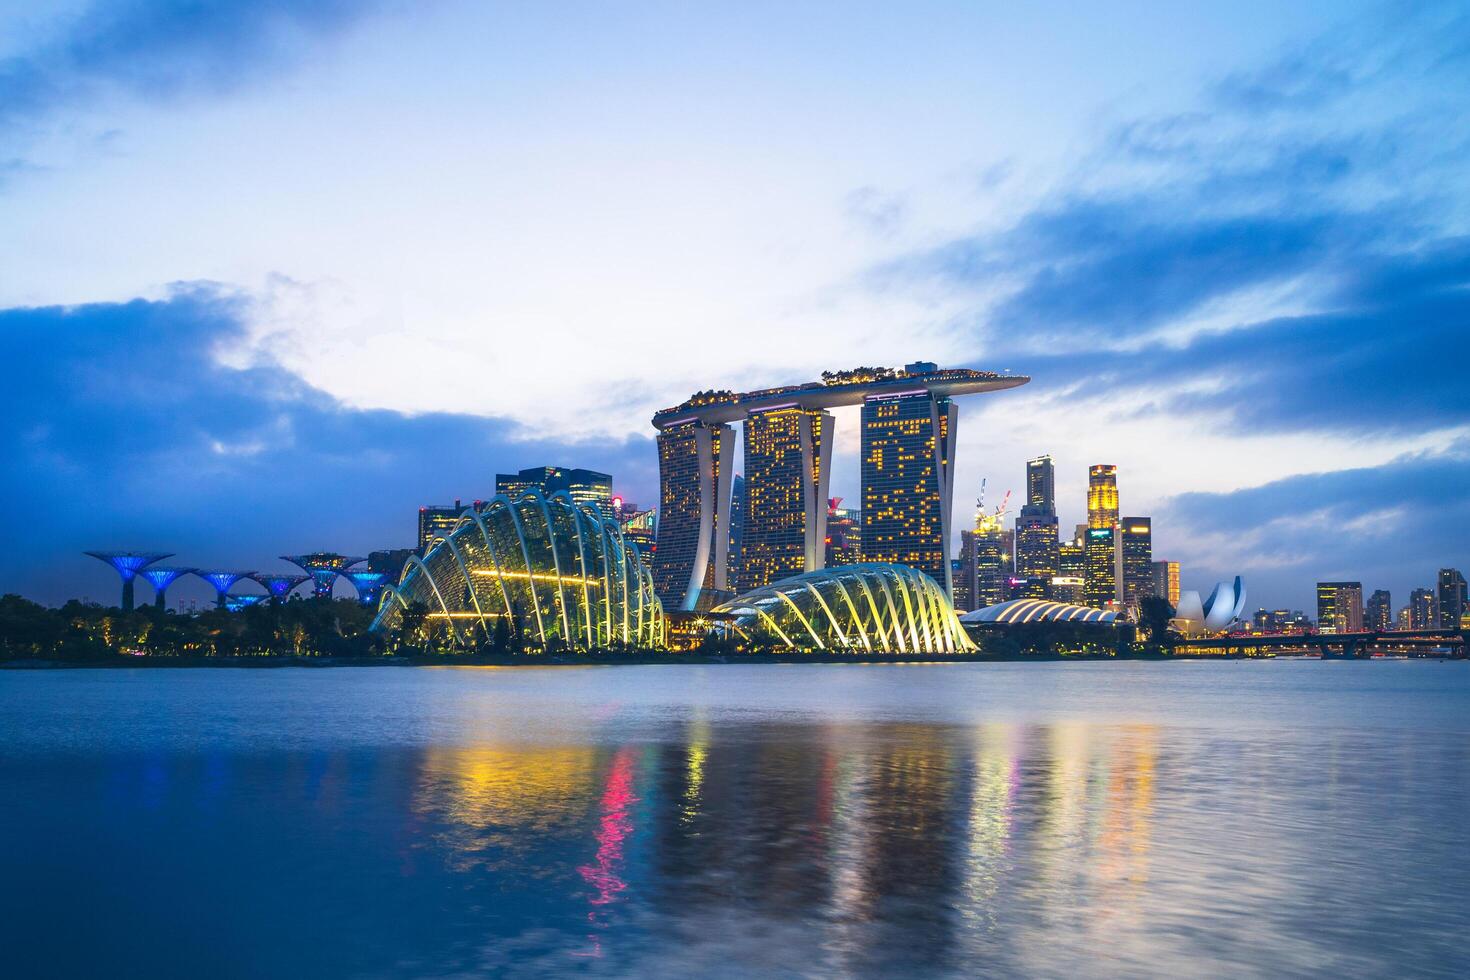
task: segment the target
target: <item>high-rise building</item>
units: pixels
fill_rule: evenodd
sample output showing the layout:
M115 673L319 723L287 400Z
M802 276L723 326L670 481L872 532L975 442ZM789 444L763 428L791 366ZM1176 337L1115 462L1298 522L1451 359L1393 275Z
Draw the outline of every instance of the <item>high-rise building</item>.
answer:
M1037 513L1056 514L1053 459L1048 455L1044 455L1028 461L1026 465L1027 491L1027 500L1025 506Z
M1059 573L1059 547L1057 518L1054 514L1036 513L1028 503L1016 518L1015 529L1016 550L1015 567L1017 576L1049 578Z
M1099 464L1089 468L1088 507L1088 528L1099 528L1116 527L1119 516L1119 498L1117 484L1117 467L1113 465Z
M957 410L951 399L922 390L891 395L868 395L861 409L862 540L864 560L905 564L932 577L947 594L951 594L949 532Z
M1079 605L1086 604L1086 581L1084 576L1070 576L1058 575L1052 577L1050 585L1050 598L1057 601Z
M1400 631L1407 631L1412 629L1411 611L1411 607L1407 605L1399 610L1397 614L1397 626Z
M1117 553L1117 567L1115 571L1122 599L1125 604L1136 609L1141 599L1152 593L1153 582L1152 559L1151 519L1146 517L1128 517L1122 519L1118 527L1120 538Z
M1071 541L1061 542L1058 548L1057 574L1064 577L1086 579L1085 529L1083 535Z
M1363 603L1361 582L1317 582L1318 632L1335 634L1361 632L1363 627Z
M1007 592L1007 599L1051 599L1051 579L1035 577L1012 576L1006 580Z
M728 522L734 431L729 425L692 420L664 428L657 437L661 487L657 542L653 572L656 590L667 611L692 611L722 599L727 592L726 574L729 540Z
M968 611L998 604L1008 598L1008 579L1012 577L1014 569L1010 548L1011 532L1003 527L1000 513L987 514L977 508L973 529L961 532L960 578L955 581L956 608Z
M1152 594L1164 598L1173 606L1177 608L1180 596L1180 567L1178 562L1164 561L1154 561L1151 566L1152 574Z
M1390 591L1380 589L1373 592L1366 603L1365 627L1370 630L1385 631L1394 629L1394 619Z
M1410 628L1418 630L1434 628L1438 620L1438 611L1436 597L1434 591L1423 588L1418 588L1411 591L1408 609L1410 613Z
M841 507L842 498L830 498L828 502L827 530L825 545L825 566L830 567L853 564L862 560L861 537L861 514L859 509Z
M1116 571L1117 565L1118 535L1117 527L1089 527L1085 538L1086 582L1085 594L1088 605L1099 608L1119 599L1119 589Z
M742 590L741 572L746 516L746 503L745 480L742 474L737 473L733 475L731 488L729 549L727 559L727 586L730 591L738 593Z
M1461 627L1461 621L1467 606L1467 581L1459 570L1452 568L1442 568L1438 570L1437 587L1437 623L1440 628L1457 629Z
M417 550L421 557L435 537L447 537L456 526L465 509L461 501L457 498L452 505L426 505L419 508L417 526Z
M783 406L749 414L744 423L744 490L745 518L740 569L740 591L763 588L776 581L824 567L833 427L833 417L825 411Z
M611 496L611 475L586 469L549 466L522 469L516 474L496 474L496 493L505 495L513 500L528 490L538 490L545 496L564 491L578 504L592 504L604 518L612 518Z

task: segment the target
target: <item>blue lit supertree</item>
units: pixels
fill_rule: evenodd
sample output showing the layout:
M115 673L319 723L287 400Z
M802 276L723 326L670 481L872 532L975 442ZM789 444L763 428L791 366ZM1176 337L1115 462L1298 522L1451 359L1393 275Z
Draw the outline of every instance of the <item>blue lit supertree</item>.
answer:
M154 603L155 607L161 610L165 608L167 588L181 576L195 572L193 568L176 567L152 566L138 573L149 582L155 590Z
M228 595L225 600L225 608L231 612L238 612L251 606L257 605L273 598L269 595L249 593L249 594Z
M226 607L226 598L231 587L241 579L250 577L253 573L246 571L197 570L193 573L207 582L217 590L217 598L216 607L222 609Z
M350 567L367 560L365 558L346 556L334 553L313 553L309 554L280 556L282 559L298 566L310 575L313 581L313 596L320 598L331 598L334 584L337 577Z
M251 577L268 590L271 598L275 601L283 601L297 586L306 581L311 576L304 574L278 573L257 573Z
M357 591L359 600L364 606L375 606L377 602L386 578L386 573L369 570L355 570L342 573L353 583Z
M131 611L134 607L134 580L139 571L147 566L171 556L171 553L148 553L89 551L83 553L110 564L122 578L122 593L121 606L126 611Z

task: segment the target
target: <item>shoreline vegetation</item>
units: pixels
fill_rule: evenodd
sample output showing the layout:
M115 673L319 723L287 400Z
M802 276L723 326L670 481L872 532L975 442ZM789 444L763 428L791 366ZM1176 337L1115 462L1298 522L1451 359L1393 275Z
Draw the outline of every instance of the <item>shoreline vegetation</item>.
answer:
M955 654L800 651L771 647L739 648L728 641L709 636L692 649L673 650L621 647L584 650L559 647L532 649L519 642L518 631L502 631L473 649L451 646L445 629L419 616L406 616L402 627L391 632L372 632L373 611L352 599L297 598L284 602L265 602L237 611L211 609L195 614L173 613L150 605L129 611L74 600L53 609L15 595L0 596L0 669L107 668L260 668L356 666L592 666L702 664L897 664L1260 659L1241 652L1218 654L1175 653L1174 636L1160 626L1111 631L1104 635L1069 624L1029 624L1022 630L979 637L980 650Z

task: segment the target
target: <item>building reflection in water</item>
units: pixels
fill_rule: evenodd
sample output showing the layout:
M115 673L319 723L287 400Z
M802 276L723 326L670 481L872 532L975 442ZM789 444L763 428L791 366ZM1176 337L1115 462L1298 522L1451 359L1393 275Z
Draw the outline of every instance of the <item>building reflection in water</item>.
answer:
M712 931L738 930L742 919L763 929L799 929L798 941L813 948L822 972L951 971L976 954L1024 965L1017 909L1029 909L1028 930L1077 925L1074 909L1090 908L1090 930L1117 929L1138 914L1133 899L1148 880L1158 732L1149 727L875 724L712 723L699 716L679 725L675 739L551 748L534 746L426 750L413 809L452 870L463 874L535 869L538 883L562 893L546 916L554 920L580 908L582 938L566 954L610 956L623 944L651 941L639 931L657 928L663 943L709 943Z

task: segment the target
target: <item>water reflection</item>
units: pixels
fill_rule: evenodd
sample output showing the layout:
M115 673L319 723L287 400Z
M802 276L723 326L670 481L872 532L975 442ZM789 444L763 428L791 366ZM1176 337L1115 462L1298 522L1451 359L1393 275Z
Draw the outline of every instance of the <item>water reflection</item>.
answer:
M660 737L393 750L119 755L54 779L41 767L0 772L29 791L2 824L7 840L46 835L45 814L67 813L77 861L132 879L135 901L118 913L127 927L169 942L147 909L167 905L180 879L203 909L249 904L254 917L211 915L190 924L205 950L233 950L240 972L268 972L302 956L300 910L311 909L312 943L353 950L315 965L324 973L582 972L687 975L737 969L849 975L969 975L983 971L1080 974L1315 971L1454 973L1467 964L1454 933L1466 923L1459 899L1469 882L1454 829L1462 825L1470 765L1462 739L1418 735L1412 750L1344 732L1320 733L1322 749L1305 754L1273 734L1242 729L1200 738L1152 725L865 722L716 721L697 715L665 724ZM27 860L10 844L0 868L46 893L46 874L73 881L62 856ZM1437 787L1404 806L1404 766ZM97 832L104 801L110 821L127 821L128 846ZM1396 943L1370 940L1386 915L1395 915ZM253 941L260 928L282 937L273 949ZM238 854L219 856L218 839L239 840ZM27 911L8 908L9 922L27 922ZM190 874L212 860L210 877Z

